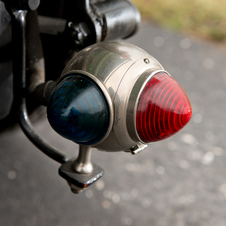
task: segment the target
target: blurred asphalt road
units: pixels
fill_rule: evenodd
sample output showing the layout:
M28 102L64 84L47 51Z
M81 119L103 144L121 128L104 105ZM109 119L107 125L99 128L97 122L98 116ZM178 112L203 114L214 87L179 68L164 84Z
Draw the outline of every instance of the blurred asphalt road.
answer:
M104 177L82 193L78 195L72 194L65 180L58 176L59 164L48 158L33 146L17 126L12 129L0 134L0 225L5 226L41 226L122 226L126 225L145 226L226 226L226 220L226 81L226 51L212 44L182 36L167 30L164 30L149 24L143 24L138 34L127 41L139 46L159 60L164 67L181 85L187 94L191 102L193 110L193 117L190 123L176 135L163 141L152 144L146 150L135 156L125 153L105 153L93 150L93 161L105 169ZM72 157L76 156L78 146L58 136L49 126L43 115L35 124L36 128L49 142Z

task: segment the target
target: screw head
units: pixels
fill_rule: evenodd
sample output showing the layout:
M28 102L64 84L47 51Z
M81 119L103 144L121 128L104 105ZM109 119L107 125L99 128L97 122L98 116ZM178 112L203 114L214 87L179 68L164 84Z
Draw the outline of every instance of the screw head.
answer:
M146 64L149 64L150 62L148 58L145 58L144 61Z

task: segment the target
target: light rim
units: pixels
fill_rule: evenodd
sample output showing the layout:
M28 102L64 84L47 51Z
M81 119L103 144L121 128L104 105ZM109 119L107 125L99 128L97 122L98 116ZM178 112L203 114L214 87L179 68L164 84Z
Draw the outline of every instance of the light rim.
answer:
M157 73L165 73L169 75L171 78L171 76L167 71L163 70L156 70L154 71L150 69L148 69L138 78L131 91L128 103L126 118L126 123L128 132L132 140L133 140L136 142L147 143L143 141L142 141L137 131L136 122L136 117L138 104L140 97L140 96L146 85Z
M99 141L90 145L83 144L83 145L90 146L95 146L101 143L107 138L110 133L112 129L114 118L114 110L112 100L108 91L104 84L96 77L93 75L91 73L80 70L71 70L64 74L60 77L60 81L69 76L75 73L83 75L87 77L93 81L100 89L101 93L102 91L107 102L109 109L109 114L110 112L109 119L109 125L107 130L103 138Z

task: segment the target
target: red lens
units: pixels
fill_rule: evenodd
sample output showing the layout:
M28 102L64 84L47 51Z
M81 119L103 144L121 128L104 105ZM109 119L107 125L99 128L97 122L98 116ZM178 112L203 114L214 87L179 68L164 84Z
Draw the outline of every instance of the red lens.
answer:
M149 80L141 94L140 97L137 109L136 122L137 131L141 140L147 143L161 140L171 136L177 132L185 126L190 120L192 115L192 111L190 103L185 93L179 84L171 77L167 73L159 72L154 77Z

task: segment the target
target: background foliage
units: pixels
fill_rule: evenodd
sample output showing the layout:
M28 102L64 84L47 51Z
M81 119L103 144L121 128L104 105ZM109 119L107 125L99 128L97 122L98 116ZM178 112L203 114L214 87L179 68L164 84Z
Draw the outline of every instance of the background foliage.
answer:
M164 27L171 29L177 30L195 35L219 42L226 42L226 0L162 0L132 0L139 9L144 19L148 19Z

